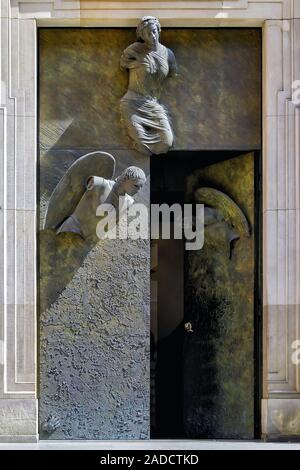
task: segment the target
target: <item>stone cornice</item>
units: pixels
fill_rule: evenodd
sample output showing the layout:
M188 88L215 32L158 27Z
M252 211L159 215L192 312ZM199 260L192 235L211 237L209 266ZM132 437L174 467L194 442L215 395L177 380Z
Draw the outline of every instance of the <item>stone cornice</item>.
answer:
M209 0L187 1L179 0L156 2L158 1L113 1L99 0L95 1L87 0L52 0L2 0L1 18L35 19L41 26L48 25L51 20L51 26L135 26L137 18L145 14L159 15L163 26L259 26L267 19L289 19L300 17L300 0L239 0L221 1Z

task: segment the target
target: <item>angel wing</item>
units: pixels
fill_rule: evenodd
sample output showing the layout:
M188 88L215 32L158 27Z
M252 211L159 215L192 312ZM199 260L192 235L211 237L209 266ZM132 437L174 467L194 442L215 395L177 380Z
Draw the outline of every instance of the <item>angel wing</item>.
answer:
M86 189L86 183L89 176L93 175L102 177L106 179L113 179L115 168L115 160L113 156L106 152L96 151L82 156L74 162L60 181L55 188L51 196L47 207L44 225L44 229L52 228L54 229L68 217L72 214Z
M195 194L195 198L197 203L201 203L210 207L217 209L222 215L224 219L227 223L231 224L234 229L241 235L250 236L250 226L243 212L238 206L229 196L222 192L216 189L208 187L203 187L196 190Z

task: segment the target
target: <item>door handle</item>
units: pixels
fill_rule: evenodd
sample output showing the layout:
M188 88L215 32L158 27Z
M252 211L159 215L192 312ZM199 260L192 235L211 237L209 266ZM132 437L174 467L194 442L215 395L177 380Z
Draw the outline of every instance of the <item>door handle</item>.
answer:
M185 331L188 333L192 333L195 331L192 329L192 325L191 322L186 322L184 325Z

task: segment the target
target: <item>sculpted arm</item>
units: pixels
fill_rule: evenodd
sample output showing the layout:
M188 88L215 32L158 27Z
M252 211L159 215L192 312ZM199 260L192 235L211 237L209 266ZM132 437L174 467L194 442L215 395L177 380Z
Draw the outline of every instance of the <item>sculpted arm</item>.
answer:
M102 177L96 176L89 176L87 180L86 186L86 190L92 190L96 187L103 190L105 189L107 185L107 181Z
M137 51L134 43L124 50L121 57L120 62L121 69L130 69L135 68L139 66L137 59Z
M92 199L91 197L92 203L91 209L94 213L96 211L99 204L104 202L109 194L111 189L110 181L102 177L96 176L90 176L87 181L86 188L86 192L92 194Z

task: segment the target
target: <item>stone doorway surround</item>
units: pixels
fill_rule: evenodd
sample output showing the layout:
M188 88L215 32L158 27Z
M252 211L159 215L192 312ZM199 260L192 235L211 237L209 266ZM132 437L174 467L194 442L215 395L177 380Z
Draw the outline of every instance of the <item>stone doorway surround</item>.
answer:
M0 60L1 80L0 131L0 280L0 442L34 442L38 440L37 416L37 391L36 258L37 115L37 30L38 26L89 27L133 27L142 15L151 14L159 17L163 26L174 27L261 27L263 32L263 277L263 370L262 437L300 437L300 364L300 352L300 293L300 105L292 98L294 82L300 79L300 0L274 0L186 1L178 0L159 2L145 1L31 0L1 0Z

